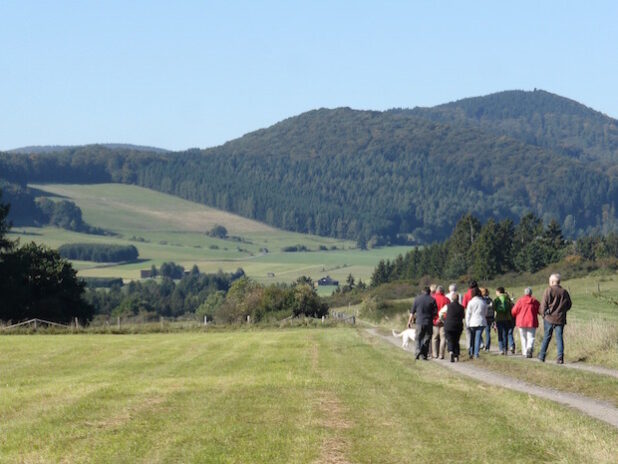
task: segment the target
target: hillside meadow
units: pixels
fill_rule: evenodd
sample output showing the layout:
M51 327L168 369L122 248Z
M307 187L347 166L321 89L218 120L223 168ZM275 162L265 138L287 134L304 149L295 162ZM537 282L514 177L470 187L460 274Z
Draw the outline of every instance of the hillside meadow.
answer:
M360 463L415 462L523 462L613 463L618 442L617 429L550 402L462 378L433 363L414 362L409 354L369 336L361 328L267 330L263 331L133 335L49 335L0 337L0 352L12 355L0 357L1 462L149 462Z
M120 277L127 280L139 279L139 271L170 260L189 268L195 264L204 272L232 272L241 266L250 277L260 282L292 282L303 274L316 280L326 275L342 281L351 273L357 279L368 281L379 259L392 259L410 247L390 247L363 251L356 248L354 242L285 231L254 221L172 196L135 186L120 184L69 185L64 184L42 185L31 185L53 196L73 201L82 209L84 220L93 227L99 227L115 235L109 236L90 235L51 227L15 227L11 235L24 242L33 241L55 247L68 243L90 243L131 244L139 248L139 262L117 265L75 261L75 265L82 277ZM228 231L229 239L220 239L204 234L216 225L223 225ZM283 247L302 245L311 251L295 252L282 252Z

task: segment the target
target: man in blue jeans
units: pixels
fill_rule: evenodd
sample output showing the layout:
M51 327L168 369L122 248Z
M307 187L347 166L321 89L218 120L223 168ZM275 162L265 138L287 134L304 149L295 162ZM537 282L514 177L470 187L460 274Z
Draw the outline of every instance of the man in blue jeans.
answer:
M540 307L540 313L544 315L544 336L538 358L544 363L547 349L554 332L556 336L557 356L557 364L563 364L564 360L564 354L563 331L566 324L566 316L568 311L571 307L571 301L569 293L564 289L560 285L561 278L560 274L552 274L549 279L549 286L544 292Z

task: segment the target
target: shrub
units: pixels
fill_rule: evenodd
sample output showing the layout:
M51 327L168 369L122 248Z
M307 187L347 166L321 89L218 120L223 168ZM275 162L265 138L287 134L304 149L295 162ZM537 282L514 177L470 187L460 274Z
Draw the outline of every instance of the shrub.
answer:
M228 236L228 232L226 228L224 226L220 225L215 225L214 227L207 232L205 233L209 236L216 238L224 239Z

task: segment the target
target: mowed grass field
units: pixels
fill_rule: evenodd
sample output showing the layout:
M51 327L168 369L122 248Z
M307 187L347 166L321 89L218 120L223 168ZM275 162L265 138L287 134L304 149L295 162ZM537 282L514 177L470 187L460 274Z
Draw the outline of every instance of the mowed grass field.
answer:
M0 463L87 462L133 463L137 462L282 463L522 462L614 463L618 440L618 430L554 403L458 377L435 363L414 362L410 355L352 328L134 335L53 335L0 337Z
M303 274L316 279L328 275L342 281L351 273L357 279L368 281L379 259L392 259L409 247L391 247L364 251L356 249L354 242L289 232L273 228L261 223L172 196L139 187L119 184L69 185L31 185L54 196L74 201L82 210L84 219L88 224L118 234L114 236L100 236L77 233L55 228L15 228L12 235L24 242L33 241L55 247L68 243L82 242L132 244L138 248L141 262L122 265L110 265L85 262L74 262L82 277L121 277L128 280L139 278L139 271L167 261L173 261L189 268L196 263L203 272L234 271L241 266L250 277L261 282L291 282ZM241 241L216 239L204 234L216 224L226 227L230 236L240 237ZM282 252L282 247L300 245L308 247L309 252ZM330 251L319 251L320 246L325 247Z

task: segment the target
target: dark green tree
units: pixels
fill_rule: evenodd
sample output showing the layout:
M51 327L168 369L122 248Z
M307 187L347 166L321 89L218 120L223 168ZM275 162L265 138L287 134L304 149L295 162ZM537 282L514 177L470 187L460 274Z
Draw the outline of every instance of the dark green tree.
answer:
M471 270L473 275L485 280L493 278L500 270L498 259L500 254L500 245L498 231L498 227L493 219L490 219L482 228L471 248L472 258L472 266Z
M83 298L85 283L77 278L77 274L70 263L64 259L55 251L40 245L31 243L5 255L2 265L11 272L5 272L0 310L0 319L7 320L22 320L36 317L57 322L71 322L75 316L85 322L91 318L94 310Z
M12 250L14 246L14 242L8 239L7 235L10 229L11 225L8 220L8 216L10 209L10 204L4 204L1 202L2 198L2 190L0 190L0 261L1 259L1 255L6 252Z
M516 254L534 240L541 237L543 230L543 221L531 212L522 217L514 232L514 252Z

